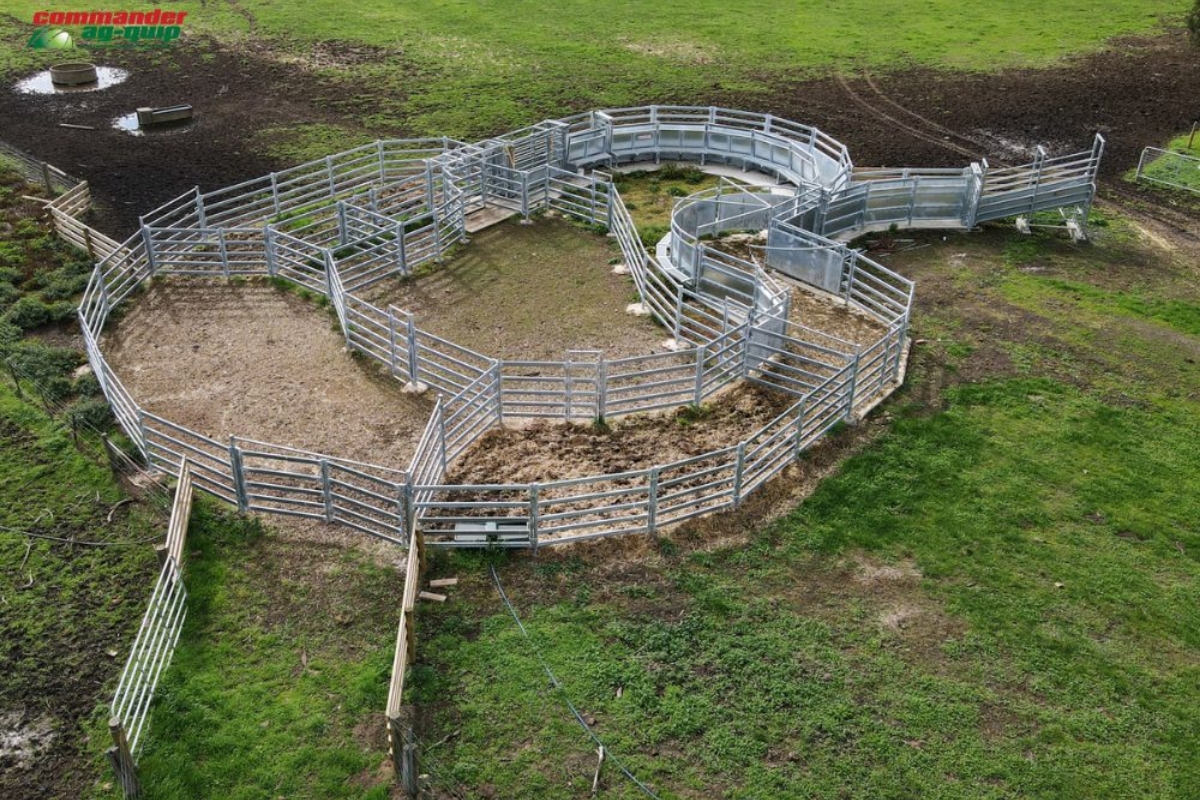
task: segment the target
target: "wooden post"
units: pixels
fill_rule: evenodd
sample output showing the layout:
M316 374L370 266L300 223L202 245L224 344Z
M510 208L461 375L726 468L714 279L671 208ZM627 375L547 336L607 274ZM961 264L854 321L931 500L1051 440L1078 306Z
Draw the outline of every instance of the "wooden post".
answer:
M86 253L87 252L90 260L95 260L95 255L90 228L84 225L83 229Z
M405 736L403 748L403 758L402 785L409 798L419 798L419 790L416 757L417 746L414 732L410 726L405 728Z
M53 195L54 191L49 166L46 162L41 162L42 177L48 194Z
M121 787L125 798L129 800L140 796L140 787L136 773L136 767L121 720L115 716L109 719L109 729L115 745L106 752L116 775L117 781Z

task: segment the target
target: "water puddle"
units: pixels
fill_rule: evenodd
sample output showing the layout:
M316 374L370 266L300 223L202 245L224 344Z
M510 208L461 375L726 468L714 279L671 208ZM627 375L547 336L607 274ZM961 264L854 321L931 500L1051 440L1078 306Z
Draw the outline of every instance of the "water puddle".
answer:
M115 118L112 122L112 127L133 136L158 135L184 132L190 130L193 126L193 120L184 120L177 122L158 124L143 128L139 123L136 111Z
M129 77L128 71L122 69L110 67L97 67L97 80L90 83L75 85L61 85L52 83L50 70L46 70L17 82L14 86L14 90L19 93L44 95L61 94L95 91L105 89L123 82Z

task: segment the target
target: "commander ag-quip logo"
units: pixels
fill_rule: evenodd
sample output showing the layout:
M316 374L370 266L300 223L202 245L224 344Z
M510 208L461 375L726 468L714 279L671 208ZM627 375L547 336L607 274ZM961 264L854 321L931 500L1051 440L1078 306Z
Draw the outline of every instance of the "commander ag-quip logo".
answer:
M181 36L183 23L190 12L156 9L152 11L104 10L78 11L52 11L44 10L35 12L32 19L33 24L39 26L28 42L29 47L37 49L66 49L78 44L90 46L110 46L167 45Z

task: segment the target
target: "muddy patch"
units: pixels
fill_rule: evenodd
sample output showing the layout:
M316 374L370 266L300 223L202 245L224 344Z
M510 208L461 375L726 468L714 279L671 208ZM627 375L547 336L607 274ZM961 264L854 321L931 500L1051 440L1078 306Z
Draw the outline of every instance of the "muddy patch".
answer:
M19 771L28 769L39 756L51 747L56 737L53 719L47 716L34 716L24 712L12 711L0 712L0 771Z

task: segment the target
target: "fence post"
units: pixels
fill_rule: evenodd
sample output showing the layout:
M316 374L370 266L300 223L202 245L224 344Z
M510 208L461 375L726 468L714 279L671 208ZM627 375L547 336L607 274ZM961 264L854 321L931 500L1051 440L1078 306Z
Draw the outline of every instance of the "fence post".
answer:
M330 155L325 157L325 162L327 169L328 181L330 197L333 197L336 193L336 182L333 169L332 155Z
M1036 150L1036 155L1035 159L1037 167L1036 172L1033 178L1034 183L1033 190L1030 200L1029 211L1030 216L1037 212L1036 205L1037 199L1040 189L1040 184L1044 168L1044 162L1047 156L1046 150L1039 144Z
M702 404L703 394L704 371L707 354L707 343L696 347L696 360L694 390L694 399L693 404L698 407Z
M331 251L322 248L325 271L325 286L327 295L331 302L336 303L333 280L333 260Z
M376 143L379 172L379 180L381 183L386 181L385 151L384 145L382 140L377 140ZM372 201L374 198L374 187L371 188L372 196Z
M148 466L153 466L146 432L145 419L145 413L140 406L137 409L137 416L138 432L141 438L141 448L147 462Z
M411 474L406 474L405 481L402 492L402 503L404 508L405 530L407 542L407 546L413 546L413 533L416 522L416 499Z
M523 217L523 221L530 222L529 196L528 172L521 172L521 190L522 194L521 199L521 213Z
M808 402L808 398L806 397L801 400L801 405L799 406L796 424L794 459L798 459L803 451L803 437L805 417L807 412Z
M647 521L648 531L657 539L656 519L658 494L659 470L658 466L651 468L649 475L649 492L647 506Z
M419 366L417 351L417 342L416 329L413 316L410 312L406 320L407 330L408 368L410 382L414 384L418 384Z
M346 246L348 237L346 211L346 205L344 201L338 200L336 204L336 208L338 220L338 238L339 246Z
M198 186L194 186L195 196L195 204L198 223L198 227L202 229L207 228L207 221L206 214L201 194Z
M740 442L737 447L737 453L734 478L733 487L733 505L735 509L740 506L741 498L741 490L743 478L745 446L745 442Z
M274 248L273 231L269 224L264 227L264 254L269 278L276 278L277 271Z
M54 191L50 170L47 162L41 162L41 169L43 181L48 194L53 195Z
M848 264L846 287L844 293L844 299L848 305L852 293L857 269L858 251L846 248L843 250L848 253L846 260Z
M224 228L218 228L218 247L219 257L221 261L224 275L227 279L231 276L228 260L228 256Z
M570 357L570 351L568 351L566 359L564 363L564 420L570 422L573 409L573 386L572 361Z
M1149 148L1144 148L1141 153L1137 166L1135 176L1135 181L1141 180L1145 160Z
M499 359L495 359L492 367L493 375L493 386L492 391L495 401L495 408L497 424L503 425L504 417L502 393L502 380L501 369L502 363Z
M597 408L597 416L599 420L604 420L606 416L607 394L607 363L605 358L601 357L597 364L596 382Z
M892 369L891 380L896 381L899 379L899 372L904 350L904 343L909 322L907 313L902 320L897 335L897 347L895 359Z
M397 244L397 248L398 268L402 276L407 276L409 272L407 263L405 222L401 221L396 221L394 234Z
M236 444L236 437L231 435L229 449L232 475L237 503L239 512L244 513L248 511L248 502L244 470L241 451Z
M417 745L412 728L407 727L403 749L403 770L402 775L404 791L414 800L418 798L419 792L416 758Z
M439 443L440 447L441 475L440 481L444 481L448 467L447 442L445 418L445 410L441 403L441 397L439 396L438 404L439 406L439 424L440 428Z
M321 459L320 464L320 474L324 506L325 519L327 523L333 523L333 505L332 488L330 478L329 463L327 459Z
M136 773L136 767L122 723L118 717L114 716L109 719L109 729L115 745L107 751L108 757L126 800L140 796L140 786Z
M270 175L271 190L275 220L279 222L278 218L281 214L281 207L279 198L277 173L273 172Z
M153 237L148 227L143 224L141 227L142 238L145 245L149 267L149 276L153 279L158 267L157 258L154 249ZM101 274L101 286L104 286L103 274Z
M396 373L396 350L397 346L396 337L396 321L392 306L389 306L387 310L389 354L389 368L390 374L394 377Z
M855 396L857 389L857 381L861 355L861 346L856 345L854 359L852 363L851 375L849 381L849 397L844 418L848 421L852 419L855 402Z
M534 483L529 486L530 495L529 520L529 526L530 542L532 548L535 554L538 546L539 528L538 514L539 484Z

